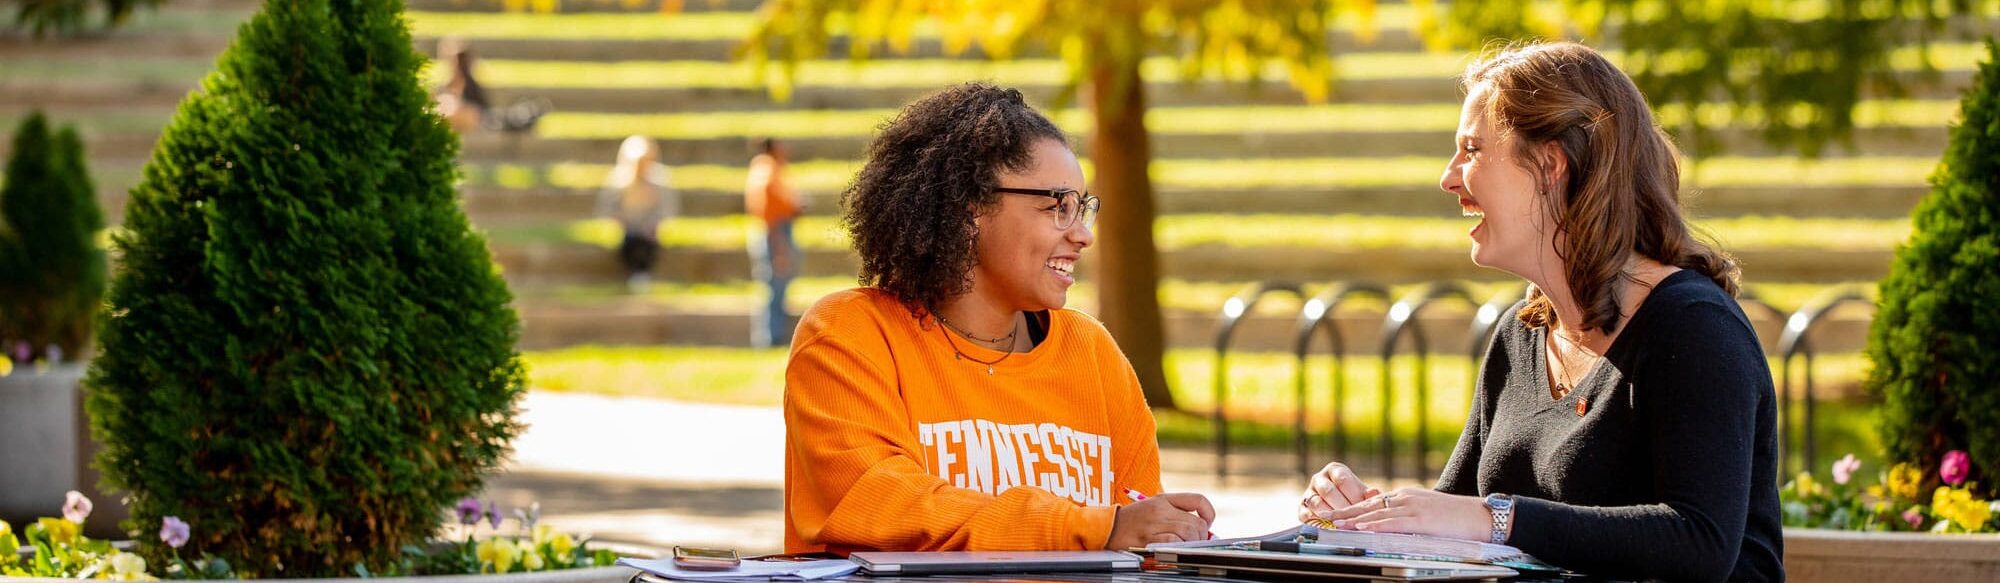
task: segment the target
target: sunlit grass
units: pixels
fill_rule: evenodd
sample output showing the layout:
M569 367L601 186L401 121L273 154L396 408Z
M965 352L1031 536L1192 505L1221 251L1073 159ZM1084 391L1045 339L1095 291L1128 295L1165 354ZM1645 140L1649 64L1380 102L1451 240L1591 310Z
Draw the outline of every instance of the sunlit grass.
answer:
M415 36L453 35L468 38L524 38L580 40L605 39L710 40L740 40L754 28L759 17L755 12L702 11L667 14L619 13L564 13L560 14L408 11L407 16ZM1409 4L1384 4L1374 8L1373 27L1384 30L1402 29L1415 19ZM939 29L930 19L919 20L913 32L915 38L936 39ZM1353 29L1361 25L1356 16L1335 9L1333 25L1342 29ZM830 33L845 35L852 27L839 19L829 25Z
M1442 156L1406 156L1398 157L1191 159L1156 159L1151 171L1156 186L1168 189L1434 187L1447 159ZM1939 161L1933 157L1863 156L1810 160L1793 157L1722 157L1710 158L1684 171L1682 185L1692 188L1752 186L1922 186ZM523 188L545 185L574 189L593 189L601 185L611 165L600 163L563 162L539 166L502 164L465 166L471 184ZM824 193L843 191L859 168L858 160L812 160L788 166L788 177L796 188ZM681 189L731 191L742 189L746 173L742 165L693 164L673 167L672 185ZM1099 193L1110 204L1115 204L1120 193ZM1086 160L1083 167L1087 175L1094 169Z
M1382 249L1451 250L1469 248L1468 232L1476 222L1472 219L1359 215L1254 215L1178 214L1160 216L1155 220L1156 245L1164 251L1203 247L1294 249L1302 251L1348 251ZM1696 223L1726 249L1890 250L1907 237L1911 226L1907 218L1854 218L1743 216L1701 220ZM621 236L615 223L607 218L536 225L492 227L488 232L492 243L506 245L584 243L608 249L616 247ZM660 227L660 238L664 246L705 249L741 249L749 234L749 219L743 215L676 218ZM794 229L801 248L811 250L845 250L849 244L835 217L810 216L801 218Z
M633 294L622 286L577 284L515 290L524 300L572 305L642 302L681 312L720 313L740 313L760 304L764 291L760 283L746 279L703 282L657 281L644 294ZM1158 298L1164 311L1215 315L1226 301L1246 288L1249 282L1195 281L1170 278L1158 282ZM1813 299L1833 289L1860 289L1866 297L1874 298L1875 282L1813 283L1750 282L1744 285L1762 300L1789 314ZM788 289L788 306L793 313L801 313L827 294L858 286L856 279L850 276L796 278ZM1473 298L1483 301L1520 294L1522 282L1505 278L1497 280L1461 282ZM1275 294L1264 297L1254 308L1252 314L1274 317L1296 317L1304 300L1285 294ZM1087 276L1069 290L1067 306L1093 314L1097 313L1097 289ZM1342 306L1343 311L1378 314L1387 308L1385 302L1356 297ZM1413 292L1420 284L1389 285L1390 296L1399 298ZM1322 284L1310 283L1302 286L1306 297L1313 297L1325 290ZM1760 318L1763 314L1751 313L1752 318Z
M639 114L556 112L543 119L536 132L544 138L615 138L636 134L665 139L703 139L766 136L785 138L863 138L873 135L896 111L890 109L742 111ZM1337 103L1324 105L1164 107L1150 108L1147 113L1148 130L1156 135L1231 135L1269 133L1451 132L1456 126L1460 108L1454 102L1402 105ZM1941 127L1955 120L1959 105L1953 100L1868 100L1855 110L1858 127ZM1071 134L1087 134L1094 125L1086 111L1070 108L1050 112L1060 126ZM1703 122L1714 128L1732 125L1745 120L1721 103L1702 107ZM1662 125L1678 126L1686 108L1671 105L1661 116ZM1448 136L1439 141L1449 147Z
M777 66L760 72L749 62L694 61L654 61L592 62L496 59L481 61L481 78L494 86L571 87L755 89L780 76ZM799 86L870 88L934 87L971 80L986 80L1003 85L1050 86L1069 78L1069 68L1060 60L1048 58L1025 58L1003 61L963 58L895 58L857 62L840 57L800 62L792 82ZM1465 52L1355 52L1335 56L1336 78L1345 82L1390 79L1449 79L1462 73L1471 55ZM1977 43L1941 43L1933 46L1932 61L1940 70L1958 71L1974 69L1983 53ZM1141 66L1142 77L1150 81L1174 81L1184 78L1181 65L1174 58L1159 56L1146 59ZM1917 70L1919 53L1910 48L1892 54L1891 68L1902 71ZM1274 61L1263 64L1260 73L1265 79L1285 79L1289 72L1286 63ZM434 66L430 73L439 80L446 71ZM1623 60L1617 51L1607 54L1614 61ZM1200 78L1221 79L1219 74L1206 74Z
M702 402L776 406L782 401L786 350L702 347L585 347L525 352L532 387L542 390L650 397ZM1232 431L1236 444L1288 447L1296 392L1296 361L1289 353L1246 352L1229 355L1228 412L1239 426ZM1185 444L1207 443L1213 434L1206 414L1214 409L1214 352L1203 349L1170 349L1165 363L1176 402L1185 413L1160 413L1162 441ZM1447 448L1462 426L1469 407L1471 363L1464 355L1436 355L1428 359L1429 404L1424 410L1435 447ZM1380 358L1352 358L1345 366L1346 391L1339 404L1346 429L1357 448L1366 448L1380 428L1382 368ZM1871 407L1857 403L1822 406L1823 452L1876 451L1870 419ZM1317 432L1313 443L1324 444L1333 409L1331 369L1323 355L1307 363L1307 424ZM1414 403L1415 358L1401 355L1390 362L1395 396L1391 419L1403 436L1413 433L1418 411ZM1827 385L1853 384L1866 368L1858 354L1826 355L1816 361L1816 378Z
M413 10L404 12L413 36L424 37L455 36L468 39L627 40L666 39L696 41L742 40L754 28L758 16L753 12L702 11L667 14L604 12L548 14L521 12L484 12L464 11L438 12Z

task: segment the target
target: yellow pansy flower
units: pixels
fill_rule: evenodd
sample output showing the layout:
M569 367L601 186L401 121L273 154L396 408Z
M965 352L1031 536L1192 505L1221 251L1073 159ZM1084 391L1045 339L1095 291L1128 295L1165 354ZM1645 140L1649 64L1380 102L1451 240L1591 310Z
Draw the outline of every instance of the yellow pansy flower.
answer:
M549 545L550 549L558 562L566 564L573 558L574 551L576 544L570 535L559 533L550 538Z
M1900 499L1909 500L1916 500L1918 495L1918 489L1923 477L1921 470L1909 463L1898 463L1890 469L1887 478L1887 485L1888 493Z

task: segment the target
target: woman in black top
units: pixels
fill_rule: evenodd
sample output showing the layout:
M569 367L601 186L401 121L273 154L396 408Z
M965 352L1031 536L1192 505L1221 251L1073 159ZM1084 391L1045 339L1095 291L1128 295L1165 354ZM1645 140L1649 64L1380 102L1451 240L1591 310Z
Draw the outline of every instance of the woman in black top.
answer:
M1473 262L1519 275L1533 283L1529 297L1508 312L1487 353L1468 422L1435 490L1407 488L1385 493L1369 487L1336 461L1314 477L1302 500L1299 518L1331 520L1337 528L1416 533L1509 544L1558 565L1594 575L1682 580L1783 580L1782 543L1777 497L1774 391L1761 344L1735 299L1737 270L1730 257L1692 237L1678 201L1678 156L1630 79L1593 50L1570 42L1521 46L1469 67L1456 151L1440 182L1467 214L1481 219L1471 231Z

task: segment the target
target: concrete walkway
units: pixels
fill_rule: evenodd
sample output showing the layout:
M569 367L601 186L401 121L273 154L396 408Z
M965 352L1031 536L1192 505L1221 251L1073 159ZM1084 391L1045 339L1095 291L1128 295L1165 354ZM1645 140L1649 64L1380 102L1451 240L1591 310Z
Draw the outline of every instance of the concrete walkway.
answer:
M516 453L504 472L488 481L486 496L508 509L540 501L545 521L569 532L593 534L597 539L669 547L676 544L733 548L746 553L777 552L782 544L783 420L778 408L732 406L536 391L525 398L521 418L529 428L515 443ZM1238 474L1221 485L1211 475L1213 455L1205 450L1170 449L1163 452L1163 481L1168 490L1202 492L1219 510L1214 532L1224 537L1267 533L1294 523L1293 509L1303 483L1292 474L1293 458L1282 453L1253 453L1231 458L1231 469Z

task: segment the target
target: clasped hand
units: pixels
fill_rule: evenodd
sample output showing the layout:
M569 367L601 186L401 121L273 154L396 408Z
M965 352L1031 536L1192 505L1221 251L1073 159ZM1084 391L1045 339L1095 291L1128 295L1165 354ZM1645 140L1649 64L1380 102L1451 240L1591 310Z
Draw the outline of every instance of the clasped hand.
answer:
M1364 483L1345 464L1333 462L1314 475L1302 496L1298 517L1301 522L1317 519L1332 523L1335 528L1364 531L1420 534L1478 541L1488 541L1491 531L1491 513L1480 498L1448 494L1422 488L1403 488L1385 493Z

